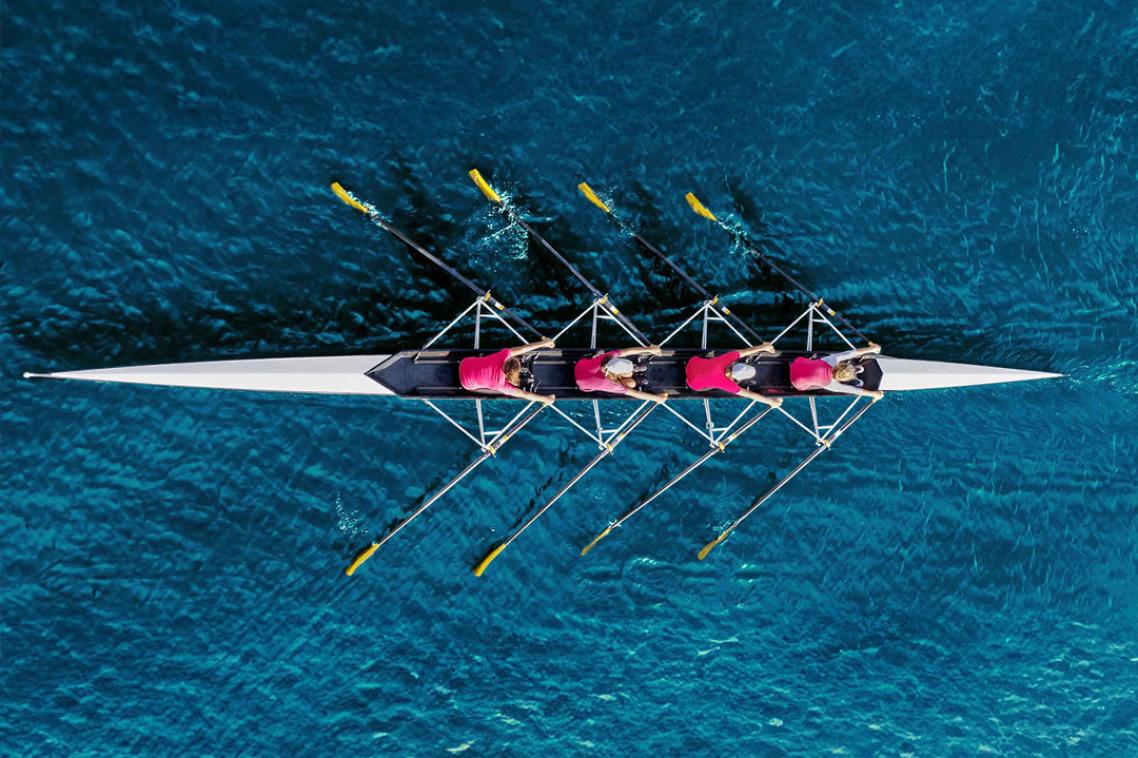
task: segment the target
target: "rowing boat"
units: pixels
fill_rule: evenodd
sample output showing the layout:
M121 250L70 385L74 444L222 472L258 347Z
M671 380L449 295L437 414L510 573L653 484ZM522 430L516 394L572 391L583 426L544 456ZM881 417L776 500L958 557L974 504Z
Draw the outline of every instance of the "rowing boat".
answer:
M790 383L790 363L798 356L824 357L837 351L818 348L822 331L836 339L840 348L854 348L852 338L868 343L863 333L817 295L780 268L742 229L724 223L690 192L685 197L693 212L723 228L743 248L805 299L802 313L769 341L776 344L797 329L807 332L801 350L785 350L753 360L756 375L745 383L746 388L772 397L802 398L808 415L801 416L785 406L756 408L752 400L726 422L716 419L710 400L728 393L692 391L686 384L684 368L691 357L760 344L760 335L670 258L626 223L585 182L578 185L582 195L645 251L685 282L701 299L691 315L659 342L661 354L639 357L635 376L642 391L669 393L667 404L641 402L614 428L601 422L600 404L631 402L626 398L579 391L572 375L577 360L597 354L599 328L612 324L639 347L649 345L649 339L599 288L540 234L477 170L470 170L471 180L511 223L519 226L580 282L591 296L586 308L553 336L559 346L527 355L524 367L528 388L557 396L552 405L525 403L501 428L489 429L483 404L517 404L523 401L474 393L461 388L457 368L463 358L496 352L481 347L484 323L497 323L522 342L543 333L456 269L397 229L374 208L337 183L331 185L335 194L388 234L474 292L475 300L420 349L350 356L252 359L152 365L45 373L24 373L26 377L244 391L384 396L419 401L446 419L480 449L480 454L446 484L416 505L410 514L358 553L344 572L350 576L382 546L482 464L540 414L549 410L597 444L599 453L504 541L492 546L473 570L480 577L492 561L607 456L659 407L708 444L707 452L613 521L580 552L585 556L597 543L775 411L810 436L815 449L697 553L701 560L865 414L875 401L841 394L842 408L830 421L823 421L822 402L835 396L824 390L798 391ZM875 355L861 360L863 389L886 392L942 389L1053 378L1056 373ZM440 342L457 324L474 320L473 346L449 349ZM475 406L476 424L463 423L442 407L447 400L468 400ZM587 347L560 347L563 335L584 324L591 328ZM699 348L668 347L679 334L696 326L701 330ZM572 401L591 404L593 421L585 424L564 408ZM700 403L703 418L696 422L676 408L675 400ZM732 344L712 345L710 329L721 329Z

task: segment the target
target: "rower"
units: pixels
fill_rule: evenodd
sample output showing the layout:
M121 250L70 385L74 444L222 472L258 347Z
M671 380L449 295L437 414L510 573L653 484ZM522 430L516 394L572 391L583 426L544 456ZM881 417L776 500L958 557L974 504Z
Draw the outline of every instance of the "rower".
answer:
M686 368L686 379L688 387L697 391L704 391L716 389L776 408L782 405L782 398L769 398L760 393L742 388L737 382L753 378L756 374L755 367L743 361L748 357L763 353L775 354L774 344L766 342L759 345L740 351L732 351L712 358L692 357L688 362Z
M548 405L555 401L555 396L531 393L521 388L521 365L520 356L544 348L553 348L555 344L553 339L545 339L512 348L503 349L490 355L463 358L459 366L459 377L461 386L468 391L491 394L499 394Z
M867 355L880 353L880 346L871 342L867 347L849 350L820 358L797 357L790 365L791 386L800 391L822 390L837 393L871 397L876 401L885 396L882 391L864 389L858 376L862 373L864 367L857 360Z
M667 401L668 396L667 392L651 393L638 390L634 374L635 365L630 358L641 355L659 356L663 353L659 346L652 345L645 347L629 348L598 353L592 357L580 359L574 366L574 378L579 389L584 392L599 392L625 395L639 400L663 403Z

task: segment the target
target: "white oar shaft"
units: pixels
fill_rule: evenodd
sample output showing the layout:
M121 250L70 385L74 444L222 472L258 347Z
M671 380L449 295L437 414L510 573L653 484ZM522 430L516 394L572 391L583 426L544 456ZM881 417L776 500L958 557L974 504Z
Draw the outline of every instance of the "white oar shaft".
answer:
M515 540L597 465L605 458L613 453L616 447L641 423L649 416L657 405L653 404L634 421L628 424L615 440L599 453L564 486L543 506L505 541L504 546L507 546Z
M733 522L725 531L732 531L764 504L819 456L828 450L832 442L859 419L874 403L868 402L838 430L825 438L825 444L818 447L804 459L789 473L753 502L751 506Z
M774 409L767 408L743 424L734 432L729 435L719 444L712 448L657 490L646 499L620 517L612 526L619 526L704 464L713 457L725 451L727 446L745 432L760 421Z
M360 553L345 572L349 577L380 548L390 540L405 527L417 518L494 454L516 434L541 413L548 406L540 406L496 436L488 449L472 461L460 472L415 509L409 516L401 521L385 535Z

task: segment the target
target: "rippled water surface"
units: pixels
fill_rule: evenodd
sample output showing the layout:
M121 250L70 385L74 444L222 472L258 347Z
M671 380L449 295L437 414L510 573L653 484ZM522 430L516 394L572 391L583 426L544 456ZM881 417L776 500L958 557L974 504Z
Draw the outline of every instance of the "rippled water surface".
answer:
M386 4L51 2L3 3L0 135L3 322L0 741L4 754L660 754L1132 754L1138 752L1138 507L1134 339L1138 334L1138 12L1132 2L832 3L513 3ZM577 552L609 519L702 452L698 438L659 413L476 579L469 570L485 550L554 493L594 452L562 422L543 417L348 580L344 563L476 452L429 409L385 399L255 395L23 380L20 372L248 356L378 353L421 343L467 303L467 294L368 225L327 191L338 177L408 231L552 332L588 295L490 210L464 173L481 168L651 335L664 335L696 300L573 191L583 178L768 335L791 314L772 279L681 202L688 189L778 251L781 259L895 355L1056 370L1062 381L891 396L703 563L694 552L812 447L785 419L761 426L581 559Z

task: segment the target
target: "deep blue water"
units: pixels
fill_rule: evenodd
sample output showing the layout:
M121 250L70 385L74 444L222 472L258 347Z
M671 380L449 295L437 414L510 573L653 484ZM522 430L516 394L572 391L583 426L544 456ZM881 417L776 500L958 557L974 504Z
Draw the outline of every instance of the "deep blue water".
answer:
M1138 9L1130 2L836 3L506 3L388 4L45 2L7 1L0 26L3 295L0 752L11 755L569 754L1138 754L1138 538L1133 345L1138 328ZM388 400L254 395L25 381L20 372L229 357L380 352L421 343L467 302L467 294L384 238L327 191L338 177L420 239L550 330L585 302L586 294L491 212L464 173L475 164L513 195L557 244L654 336L666 333L695 297L638 255L573 188L586 178L635 223L768 334L791 312L777 304L777 284L681 202L688 189L780 250L781 259L896 355L1057 370L1065 380L889 397L704 563L694 552L811 446L786 420L766 425L653 505L583 560L577 550L613 516L702 451L698 440L660 413L476 579L469 567L592 456L590 446L553 419L542 419L348 580L340 572L354 552L462 466L474 449L429 410Z

